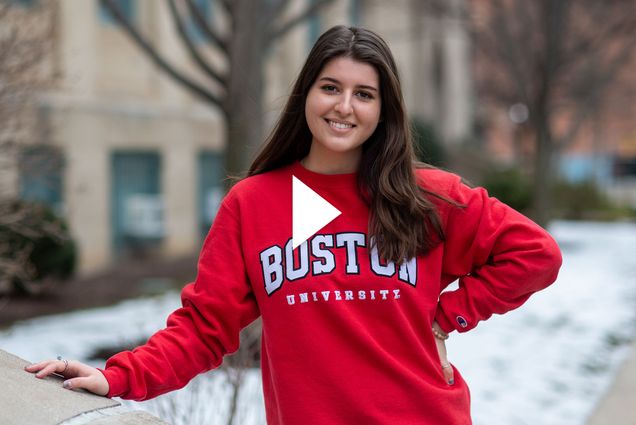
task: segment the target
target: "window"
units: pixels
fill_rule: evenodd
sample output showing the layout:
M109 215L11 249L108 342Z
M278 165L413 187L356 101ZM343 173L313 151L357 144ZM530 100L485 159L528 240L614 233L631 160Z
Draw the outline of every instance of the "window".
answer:
M614 160L614 176L621 178L622 177L636 177L636 156L626 157L616 157Z
M607 183L611 181L612 175L612 162L611 158L605 155L581 154L565 154L560 158L559 165L559 172L562 178L571 183L583 183L587 181L593 181L599 184Z
M121 151L112 153L111 162L112 171L111 182L111 215L113 246L116 254L120 256L143 256L152 251L160 245L165 232L164 209L164 202L160 187L161 161L158 153L150 151Z
M63 184L62 177L64 165L64 160L62 154L57 147L46 145L40 145L38 146L30 146L26 148L21 152L19 160L19 191L21 199L45 203L54 209L58 214L62 214L63 188Z
M205 237L215 216L224 194L224 190L222 182L222 157L218 152L205 151L201 151L198 157L198 218L200 234Z
M133 21L135 17L136 7L136 0L113 0L116 6L121 10L123 14L129 21ZM113 24L116 22L109 9L108 9L99 2L99 10L100 22L107 24Z
M29 7L34 6L37 0L12 0L9 2L15 5L25 7Z
M308 48L311 49L311 48L320 36L321 24L321 20L319 15L320 14L316 13L309 16L308 21ZM308 2L311 7L315 4L316 0L309 0Z
M350 0L349 7L350 20L352 25L356 26L360 24L361 18L362 0Z

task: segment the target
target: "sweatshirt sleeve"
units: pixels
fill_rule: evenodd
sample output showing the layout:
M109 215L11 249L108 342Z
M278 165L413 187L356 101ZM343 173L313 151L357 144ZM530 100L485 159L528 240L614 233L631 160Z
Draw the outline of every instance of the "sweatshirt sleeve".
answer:
M541 290L555 281L562 261L558 245L546 231L526 217L494 198L489 197L484 188L469 188L457 178L451 193L451 198L459 202L464 207L451 207L445 228L444 257L442 271L447 282L459 279L459 289L442 293L439 298L435 319L446 333L455 330L464 332L474 328L480 321L488 319L492 314L501 314L519 307L535 292Z
M214 222L205 240L198 262L198 273L195 282L185 286L181 295L182 307L173 312L167 319L167 326L153 335L146 344L131 351L120 352L109 359L103 372L110 386L108 397L118 396L126 399L145 400L184 386L196 375L219 366L224 355L238 350L240 330L258 317L260 313L247 278L241 245L241 230L238 211L239 205L231 190L221 205Z

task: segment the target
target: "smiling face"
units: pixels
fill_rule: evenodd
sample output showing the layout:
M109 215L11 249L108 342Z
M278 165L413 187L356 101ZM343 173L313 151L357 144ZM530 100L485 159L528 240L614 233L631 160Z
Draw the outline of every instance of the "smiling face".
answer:
M330 174L352 172L356 171L362 151L362 145L374 132L380 119L381 107L379 76L374 67L366 63L357 61L349 57L337 57L326 63L308 92L305 107L305 117L312 135L312 140L309 155L303 160L305 167L311 170Z

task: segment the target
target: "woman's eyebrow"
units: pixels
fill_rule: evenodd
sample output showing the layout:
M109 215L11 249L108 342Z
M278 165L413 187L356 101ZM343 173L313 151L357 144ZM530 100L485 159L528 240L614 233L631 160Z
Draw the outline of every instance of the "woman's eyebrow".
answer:
M338 84L342 83L338 80L332 77L322 77L318 80L320 81L324 80ZM367 85L356 85L356 88L367 89L367 90L378 91L375 87Z

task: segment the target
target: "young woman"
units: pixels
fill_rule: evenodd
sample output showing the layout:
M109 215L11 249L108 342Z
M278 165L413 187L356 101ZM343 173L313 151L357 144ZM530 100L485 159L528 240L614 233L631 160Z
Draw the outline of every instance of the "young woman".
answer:
M154 334L144 346L111 357L102 371L74 361L52 360L27 367L40 378L55 372L64 374L66 388L84 388L97 394L142 400L182 387L197 374L218 367L224 355L238 349L240 330L261 315L262 319L262 375L268 424L411 424L458 425L471 424L468 386L448 361L444 341L452 331L467 332L494 313L503 313L520 306L533 293L554 282L562 259L557 245L542 228L479 189L467 188L458 176L416 163L396 65L388 46L377 34L362 28L335 26L322 35L311 51L279 121L245 179L236 184L225 197L202 249L196 281L182 289L183 306L169 316L166 328ZM339 216L299 246L292 250L292 179L297 178L342 212ZM459 289L441 292L458 278Z

